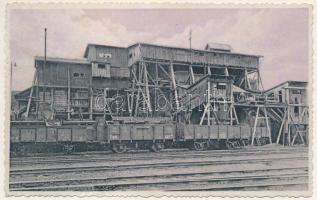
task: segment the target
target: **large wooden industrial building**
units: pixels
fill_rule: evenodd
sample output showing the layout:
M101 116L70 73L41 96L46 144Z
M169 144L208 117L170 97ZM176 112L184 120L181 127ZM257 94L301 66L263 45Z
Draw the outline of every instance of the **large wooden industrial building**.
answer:
M98 127L110 124L138 123L142 122L159 123L172 122L198 126L227 125L248 125L251 129L251 144L256 143L257 134L266 133L269 137L270 142L292 145L298 143L308 143L308 119L307 82L289 81L268 90L263 89L259 68L259 60L263 56L235 53L229 45L219 44L207 44L204 50L154 45L150 44L138 43L127 47L119 47L95 44L88 44L82 59L53 58L35 57L35 72L32 86L24 91L18 93L13 97L18 103L12 113L12 122L35 121L39 122L44 121L52 123L78 121L96 122Z

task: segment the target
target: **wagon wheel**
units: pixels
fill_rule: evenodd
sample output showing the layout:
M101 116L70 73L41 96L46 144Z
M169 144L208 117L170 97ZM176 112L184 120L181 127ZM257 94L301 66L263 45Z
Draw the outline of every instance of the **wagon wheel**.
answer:
M112 151L116 153L123 153L127 151L127 148L125 144L113 144L112 147Z
M242 139L241 138L240 142L243 147L247 146L246 145L246 142Z
M228 141L226 141L226 145L227 149L233 149L234 146L233 146L232 142Z
M16 152L18 157L19 156L26 156L27 154L27 150L25 146L23 145L19 145L21 146L18 146Z
M194 144L193 145L195 150L198 151L202 151L207 149L207 146L205 142L194 142Z
M13 156L18 156L18 157L22 156L26 156L27 155L27 151L25 146L23 145L17 145L19 146L15 146L12 151L13 152L11 152Z
M69 154L73 153L75 149L75 145L70 144L66 144L64 145L63 146L63 153L65 154Z
M153 143L151 146L151 150L154 152L158 152L162 150L164 148L164 144L162 143Z

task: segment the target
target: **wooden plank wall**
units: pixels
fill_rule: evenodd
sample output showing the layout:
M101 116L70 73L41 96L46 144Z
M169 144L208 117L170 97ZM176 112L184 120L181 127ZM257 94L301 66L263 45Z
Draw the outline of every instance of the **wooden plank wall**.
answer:
M214 65L228 66L245 67L257 68L259 65L259 59L257 56L232 54L217 52L211 52L194 50L190 51L189 49L183 49L164 47L142 44L141 46L139 58L143 57L143 58L163 60L173 60L174 62L199 63ZM129 64L137 60L134 57L129 63ZM137 52L134 48L131 52ZM135 48L137 47L132 47Z

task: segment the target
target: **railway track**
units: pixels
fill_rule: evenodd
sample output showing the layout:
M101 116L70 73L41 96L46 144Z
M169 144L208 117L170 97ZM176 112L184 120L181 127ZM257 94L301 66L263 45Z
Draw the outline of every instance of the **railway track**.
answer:
M136 168L140 169L141 168L145 169L146 168L166 168L184 166L200 166L211 165L234 164L239 164L260 163L265 163L269 164L275 161L284 160L292 160L296 159L298 161L303 160L307 160L307 157L300 156L296 157L284 157L268 158L248 159L222 160L218 160L198 161L170 162L172 161L167 162L151 163L127 164L123 163L119 165L104 164L97 166L79 166L75 168L71 166L63 167L46 168L28 169L14 169L10 170L10 176L19 175L23 175L30 174L34 175L39 174L47 174L64 172L82 172L92 171L123 170Z
M237 151L197 152L192 152L164 153L145 155L139 154L134 156L128 155L120 155L116 161L112 156L98 155L94 155L90 158L85 159L81 158L78 159L72 158L67 163L65 157L53 159L49 159L42 162L37 160L28 162L33 166L27 168L23 163L19 168L17 162L15 168L11 168L10 173L10 181L9 185L10 191L57 191L70 190L74 191L115 190L170 190L174 191L189 190L260 190L264 189L273 190L285 190L291 188L306 190L308 186L308 153L306 148L298 148L293 151L276 149L264 150L258 149ZM52 161L60 162L54 165ZM43 163L49 165L43 167Z
M210 172L182 173L142 176L144 175L136 176L126 176L106 178L75 179L65 180L34 181L24 182L14 182L10 183L10 189L13 190L62 190L65 188L73 190L124 190L146 188L160 188L160 189L168 187L168 190L178 190L181 188L174 188L179 184L213 183L212 187L209 184L209 188L221 188L220 186L227 182L232 181L229 183L233 186L233 182L251 182L257 180L279 179L283 180L288 179L300 179L301 182L296 181L291 184L300 184L305 185L305 181L308 177L307 172L308 168L302 167L295 168L287 168L289 169L280 168L261 170L237 171L234 170L230 171Z
M48 159L44 157L40 157L34 158L30 157L18 159L10 159L10 166L17 166L35 164L40 164L63 163L75 163L88 162L111 161L118 161L137 160L160 159L172 159L186 157L186 158L195 157L215 157L231 155L240 155L238 156L246 155L263 154L264 152L268 152L271 154L288 154L290 149L279 149L281 150L272 149L260 150L256 149L248 150L242 149L244 150L219 150L213 151L193 152L191 151L180 154L174 153L159 153L161 154L154 153L147 155L130 154L124 155L115 155L117 156L111 155L91 155L93 156L88 155L68 156L56 157ZM302 149L297 149L291 152L302 153L307 153L307 147Z

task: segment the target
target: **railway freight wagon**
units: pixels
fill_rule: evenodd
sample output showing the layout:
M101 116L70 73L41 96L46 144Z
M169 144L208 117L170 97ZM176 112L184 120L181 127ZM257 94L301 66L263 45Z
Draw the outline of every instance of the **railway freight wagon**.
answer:
M205 150L209 148L213 149L224 148L233 148L241 146L245 146L249 144L252 138L252 134L254 129L247 124L233 125L208 125L210 126L203 125L199 125L177 124L177 140L179 143L183 143L183 146L191 147L196 150ZM255 138L258 144L266 143L270 136L268 131L266 127L256 127L255 134Z
M125 152L129 148L134 148L138 149L143 148L148 148L154 151L158 151L165 146L170 147L174 144L176 137L176 124L109 124L103 127L101 124L94 121L70 122L66 122L62 125L51 125L47 126L47 124L39 121L39 122L11 122L10 148L11 154L24 155L30 152L57 152L62 151L65 153L71 153L76 149L79 151L85 151L90 149L99 150L106 150L110 149L115 152L120 153Z
M13 155L24 155L30 152L58 152L62 151L67 154L74 151L101 150L111 150L117 153L122 153L130 149L149 149L156 152L164 148L187 147L197 150L205 150L209 148L233 148L242 145L247 145L251 138L253 130L249 125L212 125L208 126L204 125L191 125L178 123L158 124L150 124L146 123L138 124L110 124L102 126L94 121L83 121L79 122L66 122L62 125L48 125L42 122L11 122L10 150ZM269 138L268 132L265 127L257 127L255 132L256 138L261 140Z

